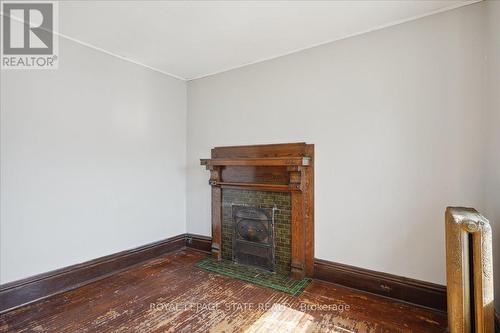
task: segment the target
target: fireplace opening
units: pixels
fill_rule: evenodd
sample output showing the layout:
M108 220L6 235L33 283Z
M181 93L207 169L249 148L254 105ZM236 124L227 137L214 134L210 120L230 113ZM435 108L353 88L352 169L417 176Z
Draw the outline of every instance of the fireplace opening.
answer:
M275 208L261 208L239 205L232 205L233 235L233 260L239 264L255 266L261 268L274 272L274 264L275 260L274 255L274 212Z

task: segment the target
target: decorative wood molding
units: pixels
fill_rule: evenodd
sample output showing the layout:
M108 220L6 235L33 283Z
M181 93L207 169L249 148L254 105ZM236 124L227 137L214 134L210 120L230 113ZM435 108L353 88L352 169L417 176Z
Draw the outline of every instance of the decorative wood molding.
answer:
M290 190L290 186L288 185L260 184L262 183L249 183L229 182L215 182L217 183L213 183L210 185L215 185L220 187L223 188L233 188L261 190L269 191L282 192L286 192Z
M211 159L201 159L200 164L205 166L210 172L209 184L212 188L212 253L216 258L221 259L221 210L222 206L221 197L223 188L233 188L268 191L275 191L290 192L292 204L291 229L291 276L299 279L313 274L314 246L314 145L301 143L221 147L211 149Z
M312 160L308 157L264 157L262 158L220 158L204 159L200 159L200 164L208 167L217 166L309 166Z
M305 176L304 182L306 188L311 189L304 194L304 210L305 232L305 271L307 276L313 276L314 272L314 159L312 159L310 165L313 172L308 172ZM314 145L307 145L305 149L305 154L308 156L315 156Z
M211 190L212 194L212 242L212 255L219 260L221 259L222 251L222 191L220 187L213 185Z
M130 268L145 261L182 248L186 246L187 235L183 234L129 250L127 250L92 260L79 264L66 267L2 285L0 285L0 313L7 312L23 305L44 299L53 295L62 293L96 281ZM194 244L200 244L202 238L197 238L201 240Z
M446 311L447 304L446 287L441 285L398 276L337 263L319 259L315 259L314 270L314 278L325 281L387 297L444 312Z

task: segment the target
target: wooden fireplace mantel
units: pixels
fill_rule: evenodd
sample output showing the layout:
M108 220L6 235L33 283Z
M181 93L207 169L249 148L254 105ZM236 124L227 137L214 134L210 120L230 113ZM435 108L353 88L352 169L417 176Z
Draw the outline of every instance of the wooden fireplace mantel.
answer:
M314 145L303 143L288 143L281 144L222 147L211 149L211 159L201 159L200 163L210 170L210 177L209 184L212 188L212 256L221 259L222 190L224 188L236 188L267 191L291 192L291 276L295 278L301 278L313 275L314 245Z

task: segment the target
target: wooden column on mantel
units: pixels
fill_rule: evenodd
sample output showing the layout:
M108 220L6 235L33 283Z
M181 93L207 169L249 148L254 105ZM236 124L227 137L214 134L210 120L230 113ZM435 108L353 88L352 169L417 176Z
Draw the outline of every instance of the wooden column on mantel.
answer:
M201 164L206 166L210 173L209 183L212 188L212 255L218 259L221 259L222 188L235 188L266 191L291 192L291 276L298 279L313 275L314 245L314 145L303 143L288 143L284 144L220 147L211 150L211 159L201 159Z

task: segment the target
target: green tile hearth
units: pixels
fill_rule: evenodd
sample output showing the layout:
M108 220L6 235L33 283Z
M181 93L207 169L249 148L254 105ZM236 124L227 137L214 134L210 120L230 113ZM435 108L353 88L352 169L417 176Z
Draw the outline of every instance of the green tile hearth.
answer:
M223 259L219 261L210 257L197 261L196 266L203 269L237 279L255 284L261 286L270 288L296 296L300 294L307 286L311 280L310 278L305 278L301 280L296 280L284 275L265 271L261 269L248 266L240 265L231 261Z

